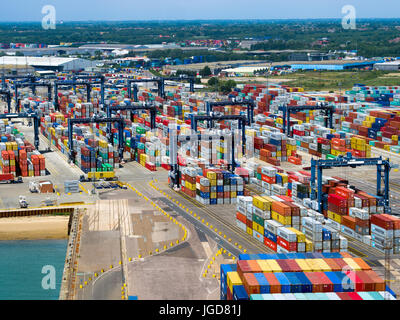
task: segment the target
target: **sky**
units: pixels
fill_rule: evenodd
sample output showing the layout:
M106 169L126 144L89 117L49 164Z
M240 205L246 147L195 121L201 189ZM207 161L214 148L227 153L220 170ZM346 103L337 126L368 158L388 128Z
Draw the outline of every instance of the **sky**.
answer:
M394 0L283 0L162 0L24 0L3 0L2 10L0 12L0 22L15 21L41 21L45 14L41 14L44 5L53 5L56 10L56 21L108 20L112 21L125 20L169 20L218 19L314 19L332 18L341 19L346 15L342 13L342 7L346 5L353 5L356 10L356 18L400 18L400 0Z

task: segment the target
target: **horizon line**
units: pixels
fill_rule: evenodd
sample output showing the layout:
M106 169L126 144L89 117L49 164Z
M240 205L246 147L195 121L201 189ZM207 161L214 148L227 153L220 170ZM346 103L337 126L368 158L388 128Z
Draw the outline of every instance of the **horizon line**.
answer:
M57 20L57 23L74 23L89 22L91 23L106 22L120 23L133 22L191 22L224 21L258 21L262 22L273 21L317 21L321 20L330 21L340 21L343 19L335 17L336 18L277 18L263 19L251 18L231 19L223 18L201 19L146 19L124 20L95 20L91 19L83 20L65 20L61 19ZM370 17L364 18L360 17L356 20L400 20L400 17L385 17L387 18L379 17ZM11 23L19 24L30 23L36 23L41 24L41 21L33 20L28 20L24 21L0 21L0 24Z

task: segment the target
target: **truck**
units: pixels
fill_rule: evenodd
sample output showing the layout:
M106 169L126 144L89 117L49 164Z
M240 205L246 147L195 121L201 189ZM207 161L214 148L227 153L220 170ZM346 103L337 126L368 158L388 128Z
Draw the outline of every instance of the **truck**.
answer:
M116 181L119 179L115 176L115 172L113 171L100 171L96 172L89 172L86 177L85 175L80 176L80 182L87 182L103 180L110 181Z
M23 182L22 177L18 176L20 177L15 178L13 174L6 174L2 173L4 174L0 174L0 183L4 184L9 183L21 183Z

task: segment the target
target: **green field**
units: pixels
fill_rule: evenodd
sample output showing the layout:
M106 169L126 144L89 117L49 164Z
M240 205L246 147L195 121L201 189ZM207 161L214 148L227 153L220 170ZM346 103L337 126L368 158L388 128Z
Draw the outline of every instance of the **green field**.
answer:
M271 79L277 78L278 79L291 79L283 84L296 87L302 87L307 91L313 90L334 91L342 90L343 92L352 88L355 83L359 83L371 86L395 86L400 85L400 72L368 71L361 70L363 71L307 71L297 72L289 75L271 76Z

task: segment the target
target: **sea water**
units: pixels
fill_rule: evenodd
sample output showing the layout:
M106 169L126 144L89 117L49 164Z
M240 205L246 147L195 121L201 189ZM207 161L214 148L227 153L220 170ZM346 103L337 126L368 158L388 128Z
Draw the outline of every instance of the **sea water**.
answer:
M0 241L0 300L57 300L59 295L64 264L68 240L28 240L6 241ZM55 283L55 288L53 289L53 283Z

